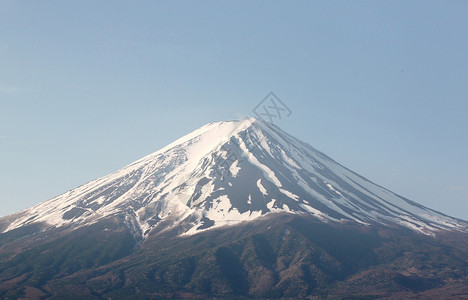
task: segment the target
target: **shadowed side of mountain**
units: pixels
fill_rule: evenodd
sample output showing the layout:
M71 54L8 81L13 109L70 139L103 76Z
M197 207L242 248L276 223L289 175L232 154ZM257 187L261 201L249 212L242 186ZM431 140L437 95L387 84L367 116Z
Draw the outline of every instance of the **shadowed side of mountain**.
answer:
M72 291L77 297L96 298L167 297L242 297L281 298L317 296L323 297L356 295L378 297L398 294L404 297L421 295L458 286L455 290L459 291L468 278L468 253L454 241L443 243L433 238L406 230L383 227L366 227L353 224L340 225L320 222L311 217L286 214L277 214L232 226L224 227L181 238L169 231L151 235L135 250L136 242L130 232L124 228L104 228L99 225L82 228L71 237L60 238L49 244L45 244L19 254L11 262L1 262L1 297L23 297L30 293L40 291L50 299L66 297Z
M108 264L133 253L138 241L128 227L121 225L121 221L114 219L110 219L73 230L67 228L51 229L45 232L27 235L15 240L10 240L7 235L16 233L13 231L0 235L1 245L0 250L0 297L7 298L16 298L20 296L31 297L45 297L51 295L43 288L48 282L57 278L63 278L83 270Z

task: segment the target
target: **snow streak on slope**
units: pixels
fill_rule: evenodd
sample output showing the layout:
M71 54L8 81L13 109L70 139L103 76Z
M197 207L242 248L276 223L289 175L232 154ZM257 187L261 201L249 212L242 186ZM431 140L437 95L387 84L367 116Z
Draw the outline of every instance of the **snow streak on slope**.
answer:
M192 234L198 231L251 220L270 213L283 212L312 215L325 222L356 222L367 225L372 224L399 225L428 234L438 230L466 230L467 223L441 214L397 195L371 182L342 166L317 150L284 132L274 125L253 119L211 123L200 128L158 151L116 172L93 181L50 200L8 217L8 225L4 232L30 224L41 223L46 227L75 226L87 225L109 217L121 217L132 231L143 237L162 220L170 221L165 226L179 226L183 229L182 234Z

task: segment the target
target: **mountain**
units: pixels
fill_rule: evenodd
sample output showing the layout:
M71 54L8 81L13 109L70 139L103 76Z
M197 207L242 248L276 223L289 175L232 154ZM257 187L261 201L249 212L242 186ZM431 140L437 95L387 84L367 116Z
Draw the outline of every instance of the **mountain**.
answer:
M466 230L467 223L444 215L395 194L371 182L342 166L324 154L284 132L276 126L253 118L240 121L211 123L200 128L158 151L139 160L116 172L88 183L50 200L39 204L2 220L1 227L4 232L35 225L43 229L88 225L108 217L118 215L126 220L130 228L143 238L162 220L170 221L171 226L183 224L186 229L185 234L192 234L198 231L255 219L270 213L281 212L312 215L325 222L355 222L366 225L377 224L405 226L428 235L439 230Z
M70 297L69 289L79 298L104 298L126 296L194 297L201 296L279 297L336 296L362 294L374 296L444 294L448 285L462 295L468 278L467 240L468 223L432 210L396 194L349 170L316 149L286 133L273 124L251 118L242 120L210 123L194 131L163 148L111 174L92 181L54 198L0 220L0 297Z

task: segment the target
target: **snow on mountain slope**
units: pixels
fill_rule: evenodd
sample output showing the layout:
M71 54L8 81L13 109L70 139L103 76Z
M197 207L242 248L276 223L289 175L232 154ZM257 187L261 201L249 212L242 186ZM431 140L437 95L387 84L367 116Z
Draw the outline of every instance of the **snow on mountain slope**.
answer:
M242 121L231 121L210 123L177 140L164 148L137 161L111 174L90 182L59 196L13 215L0 219L0 223L6 223L4 232L32 224L44 224L44 229L71 225L77 227L90 224L111 216L121 216L127 226L143 237L162 220L168 221L166 226L180 226L184 229L182 234L190 234L216 227L251 220L270 213L281 212L310 214L325 222L356 222L367 225L373 224L400 225L429 235L438 230L467 230L467 223L437 212L390 192L342 166L325 155L269 123L250 118Z

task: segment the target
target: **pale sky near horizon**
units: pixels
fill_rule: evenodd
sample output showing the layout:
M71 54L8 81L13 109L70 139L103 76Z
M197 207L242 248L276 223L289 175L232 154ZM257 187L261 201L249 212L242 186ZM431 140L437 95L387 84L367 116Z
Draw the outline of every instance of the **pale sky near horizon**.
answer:
M0 8L0 217L33 205L118 169L160 148L206 123L252 115L252 109L272 90L292 111L291 116L277 123L281 128L324 152L345 166L378 184L426 206L459 218L468 219L468 1L95 1L3 1Z

